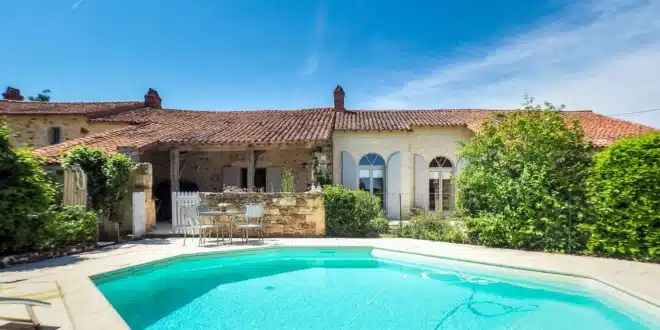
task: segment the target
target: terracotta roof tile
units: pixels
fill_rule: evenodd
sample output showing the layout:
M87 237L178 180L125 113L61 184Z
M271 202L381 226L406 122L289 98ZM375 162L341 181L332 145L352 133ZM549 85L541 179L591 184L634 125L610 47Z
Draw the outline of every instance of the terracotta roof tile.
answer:
M464 126L473 131L479 131L482 120L496 113L510 111L506 110L462 109L439 109L437 110L390 110L382 111L364 110L340 112L336 113L334 129L340 131L363 131L367 130L408 131L415 127L434 126ZM636 135L656 129L651 127L600 115L590 111L566 111L562 113L566 118L574 118L578 119L585 133L586 137L599 146L609 145L619 138Z
M45 163L49 164L58 163L61 156L78 145L86 145L90 147L102 150L108 153L117 153L118 147L127 146L139 148L155 142L158 136L163 131L163 127L158 124L144 124L142 125L136 125L93 135L68 141L34 150L34 154L45 159Z
M415 127L446 126L464 126L475 132L479 130L483 119L503 110L453 109L423 110L397 110L375 111L365 110L341 112L335 112L330 108L294 110L220 111L200 111L142 108L124 111L91 120L94 121L119 121L135 124L128 127L113 131L94 135L39 149L35 151L38 155L45 157L51 162L56 162L60 154L79 144L84 144L111 152L116 152L119 146L143 147L154 143L187 144L301 143L330 141L333 130L342 131L368 131L373 130L408 131ZM619 138L636 135L655 129L650 127L596 114L591 111L563 112L565 117L578 119L584 130L587 137L597 145L604 146L610 144Z
M153 143L192 144L292 143L323 142L330 140L334 115L332 109L321 109L278 111L273 110L233 112L218 112L163 110L145 108L135 112L145 111L143 113L131 114L132 122L138 122L139 118L144 118L142 123L113 131L94 135L35 150L36 154L47 159L49 163L57 162L61 154L80 144L103 149L108 152L116 152L119 146L143 147Z
M99 116L108 116L119 112L132 110L143 106L143 102L139 101L98 102L38 102L22 101L0 100L0 115L86 115L91 118L95 118Z
M652 127L598 114L591 111L564 112L568 118L576 118L580 123L584 132L586 137L590 139L593 143L599 146L606 146L613 143L618 139L626 137L639 135L651 131L658 131L658 129Z
M327 108L296 110L221 111L160 110L160 109L144 108L98 119L93 121L120 121L132 123L160 123L167 127L171 133L161 138L161 142L221 143L262 143L285 142L305 142L324 141L330 139L333 122L333 111Z

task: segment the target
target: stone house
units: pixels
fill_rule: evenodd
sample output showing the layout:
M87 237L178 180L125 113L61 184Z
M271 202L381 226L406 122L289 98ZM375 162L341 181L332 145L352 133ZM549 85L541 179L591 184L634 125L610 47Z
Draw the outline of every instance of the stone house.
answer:
M412 207L448 212L453 210L454 192L453 179L464 165L457 157L457 141L469 141L478 129L483 119L501 110L457 109L413 110L349 110L344 107L345 91L338 85L333 92L333 107L293 110L197 111L162 108L162 98L151 88L141 101L117 102L47 102L23 102L17 89L8 88L0 105L0 113L14 130L16 143L31 145L46 164L57 164L61 155L77 145L84 144L113 153L118 152L129 154L135 161L152 163L155 198L167 201L170 191L222 192L225 185L274 192L281 191L283 170L289 169L293 172L296 191L306 191L316 182L328 179L350 188L366 190L381 197L386 215L390 218L406 218ZM590 111L567 111L562 114L568 119L577 119L588 138L598 146L607 146L619 138L641 134L654 128L600 115Z

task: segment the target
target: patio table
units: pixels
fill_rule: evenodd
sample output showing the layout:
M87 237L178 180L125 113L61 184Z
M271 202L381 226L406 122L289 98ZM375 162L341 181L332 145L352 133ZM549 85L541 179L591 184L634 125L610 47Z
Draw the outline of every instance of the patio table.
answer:
M235 221L236 217L241 215L244 213L242 211L234 210L229 211L213 210L204 213L211 218L214 225L216 225L216 230L219 230L220 227L222 227L222 240L224 243L224 226L228 221L229 227L229 235L230 245L233 241L233 231L232 225ZM227 216L228 220L223 221L222 218Z

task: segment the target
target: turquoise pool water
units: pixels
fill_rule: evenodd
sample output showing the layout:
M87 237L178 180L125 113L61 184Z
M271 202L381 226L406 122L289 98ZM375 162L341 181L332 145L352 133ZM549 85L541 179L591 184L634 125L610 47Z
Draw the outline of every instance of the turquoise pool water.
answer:
M182 259L93 278L96 285L132 329L451 329L647 329L658 328L647 320L613 307L597 296L586 291L533 282L518 283L495 275L490 276L443 266L421 266L373 257L369 248L318 249L284 248Z

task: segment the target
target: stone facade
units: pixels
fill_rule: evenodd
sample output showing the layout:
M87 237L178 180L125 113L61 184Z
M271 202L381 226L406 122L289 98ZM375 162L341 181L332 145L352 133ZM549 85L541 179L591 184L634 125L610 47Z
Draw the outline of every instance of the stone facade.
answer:
M221 192L223 183L222 172L223 167L233 167L248 168L248 155L246 151L234 151L210 152L188 152L180 154L181 180L197 184L200 192ZM297 192L307 191L312 184L313 160L313 149L302 148L300 149L273 149L255 153L255 168L261 168L276 167L292 169ZM153 164L154 182L155 186L170 180L169 151L157 151L155 152L147 152L140 156L140 161L147 162ZM321 153L325 154L327 171L331 176L332 168L332 152L330 147L325 147Z
M13 144L17 146L30 146L34 148L38 148L50 145L49 132L51 128L59 127L61 131L61 142L125 127L129 124L124 123L112 122L90 122L84 115L5 115L3 118L7 123L13 132Z
M321 237L326 235L324 203L320 194L307 192L307 193L201 193L202 203L216 209L219 203L227 203L233 205L228 208L243 210L246 203L263 203L265 207L264 225L266 237ZM236 230L233 236L240 237L241 233Z

